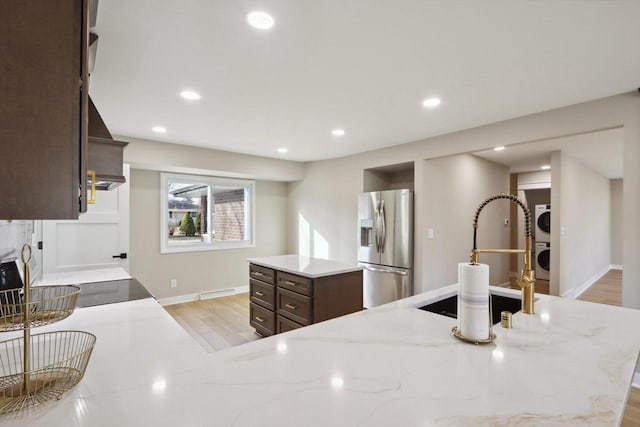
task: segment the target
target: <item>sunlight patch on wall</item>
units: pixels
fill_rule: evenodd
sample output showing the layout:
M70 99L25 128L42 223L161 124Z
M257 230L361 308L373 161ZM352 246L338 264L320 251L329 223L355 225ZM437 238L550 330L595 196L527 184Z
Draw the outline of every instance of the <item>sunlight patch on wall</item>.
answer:
M298 254L302 256L311 256L311 240L310 227L308 222L300 212L298 218Z
M329 259L329 245L326 239L316 230L314 230L314 234L313 247L314 247L313 256L316 258Z
M310 224L302 214L298 212L298 254L301 256L311 257L323 259L329 259L329 244L326 238L325 238L316 230L312 230Z

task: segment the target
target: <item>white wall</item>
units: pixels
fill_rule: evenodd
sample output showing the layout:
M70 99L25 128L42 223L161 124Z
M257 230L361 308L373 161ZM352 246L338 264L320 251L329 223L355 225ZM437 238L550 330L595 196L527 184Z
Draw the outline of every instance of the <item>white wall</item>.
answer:
M624 176L623 197L624 202L623 211L623 249L624 257L628 260L637 260L640 256L640 221L638 221L638 212L640 212L640 102L637 102L638 94L634 93L636 101L624 109L624 137L623 164ZM640 309L640 262L627 262L624 266L622 304L626 307Z
M560 250L561 228L561 212L562 208L561 203L562 173L562 159L563 153L560 151L554 151L551 155L551 179L553 183L551 190L551 205L553 210L551 224L551 243L555 248L551 247L550 260L550 284L550 295L560 296Z
M160 172L131 169L130 203L131 207L130 216L131 224L130 229L131 275L139 280L158 298L173 297L207 291L234 288L248 285L248 265L245 258L252 257L285 254L286 214L286 184L277 182L256 181L256 247L248 248L164 254L160 253ZM170 279L178 279L178 288L170 288Z
M457 282L457 263L468 262L473 242L473 214L481 202L493 194L509 193L509 168L505 166L468 154L463 154L424 161L423 186L423 194L425 198L423 221L425 228L434 230L434 239L424 239L422 265L425 272L421 286L422 292ZM510 201L500 200L491 203L484 208L479 217L478 240L478 248L509 248L509 226L504 224L504 219L509 218ZM509 257L505 255L483 254L480 261L490 265L490 283L496 285L508 282Z
M559 219L560 223L560 248L559 291L562 296L573 295L580 290L584 290L586 284L590 284L608 270L611 260L610 244L611 240L610 197L610 186L609 179L597 173L566 153L561 154L560 209ZM556 249L557 243L553 242L552 251Z
M530 142L587 132L624 127L624 165L625 175L624 198L625 202L623 221L625 232L623 246L627 259L640 258L640 222L636 219L640 206L640 95L634 92L536 114L388 148L336 159L309 163L305 165L304 180L288 184L288 251L297 251L298 245L299 215L303 215L310 229L319 231L327 242L330 258L353 262L357 259L356 240L357 195L363 189L363 169L406 162L415 161L415 230L416 234L414 259L423 259L424 237L427 231L423 219L425 204L428 200L423 190L423 160L455 154L484 150L495 146ZM635 265L625 265L623 305L640 309L640 262ZM415 263L416 289L420 289L424 274L421 263Z
M610 179L611 205L611 264L616 265L623 265L623 179Z

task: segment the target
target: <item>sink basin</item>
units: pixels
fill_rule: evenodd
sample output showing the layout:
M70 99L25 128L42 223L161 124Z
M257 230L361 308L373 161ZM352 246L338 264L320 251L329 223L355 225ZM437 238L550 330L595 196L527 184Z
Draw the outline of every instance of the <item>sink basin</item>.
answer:
M492 322L494 325L500 322L501 312L504 311L508 311L515 313L521 310L522 303L520 298L509 297L492 293L490 294L492 307ZM449 317L453 318L457 318L457 294L443 299L417 308L427 311Z

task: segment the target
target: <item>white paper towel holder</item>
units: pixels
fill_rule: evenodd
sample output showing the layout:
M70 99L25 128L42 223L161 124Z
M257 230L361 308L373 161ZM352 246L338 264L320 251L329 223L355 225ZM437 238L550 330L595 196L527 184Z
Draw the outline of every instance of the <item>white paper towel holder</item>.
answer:
M488 320L489 324L489 334L488 338L484 339L475 339L469 338L463 335L460 331L457 326L452 327L451 331L455 337L465 342L475 344L487 344L491 343L496 339L496 335L493 331L492 312L492 302L490 297L489 300L489 316Z

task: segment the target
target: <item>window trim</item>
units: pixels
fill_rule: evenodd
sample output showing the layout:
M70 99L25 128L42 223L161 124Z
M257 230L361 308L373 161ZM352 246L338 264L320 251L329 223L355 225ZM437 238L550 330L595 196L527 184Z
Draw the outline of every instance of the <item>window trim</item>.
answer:
M255 210L255 181L251 180L238 179L201 175L178 174L165 172L161 172L160 177L160 254L235 249L255 247L255 225L256 221ZM198 243L169 244L168 227L168 186L171 181L177 181L196 184L206 184L212 187L242 187L250 194L245 199L245 217L249 215L249 220L245 221L246 233L249 239L241 241L213 241L209 243L204 242ZM210 196L207 203L211 203Z

